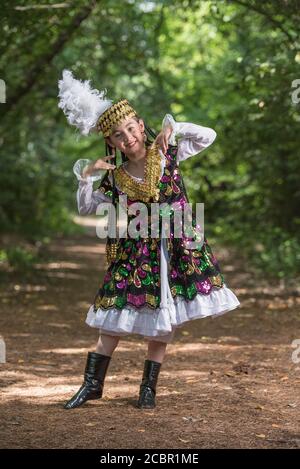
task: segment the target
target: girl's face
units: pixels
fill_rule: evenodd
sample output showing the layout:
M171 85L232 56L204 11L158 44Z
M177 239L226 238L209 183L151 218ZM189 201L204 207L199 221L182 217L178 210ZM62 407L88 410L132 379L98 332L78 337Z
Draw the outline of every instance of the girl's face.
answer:
M145 146L144 133L144 123L142 119L137 122L133 117L125 119L121 124L114 128L112 134L106 139L111 147L115 147L125 154L130 160L136 160L144 156L143 150Z

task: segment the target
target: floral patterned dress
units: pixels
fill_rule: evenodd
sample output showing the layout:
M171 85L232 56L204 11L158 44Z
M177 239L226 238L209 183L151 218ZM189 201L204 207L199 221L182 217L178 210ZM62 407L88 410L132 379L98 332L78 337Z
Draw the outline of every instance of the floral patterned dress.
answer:
M89 326L98 328L101 333L121 336L131 334L139 334L147 339L170 342L176 329L188 321L209 316L216 316L237 308L240 304L236 296L227 286L218 262L205 236L200 248L189 248L188 241L195 238L197 227L195 217L191 213L193 237L184 236L180 238L174 236L174 212L172 208L168 212L170 218L169 237L119 237L116 259L110 263L87 314L86 322ZM179 207L183 209L188 202L180 170L180 162L204 150L214 141L216 134L213 129L190 123L177 123L168 113L163 120L163 128L167 125L171 125L173 130L166 155L159 150L156 157L159 162L159 179L156 198L144 203L151 214L151 204L155 201L168 207ZM81 174L82 167L90 160L78 160L74 166L74 171L79 181L77 196L79 214L95 213L99 203L110 202L112 194L112 182L110 174L100 175L101 181L97 190L93 191L93 181L91 177L83 178ZM141 184L146 183L143 179L130 175L126 169L126 163L123 162L121 176L116 185L118 196L127 195L127 207L140 200L134 192L126 191L134 180ZM159 210L158 222L161 230L165 229L161 219L164 208ZM129 224L132 218L128 215Z

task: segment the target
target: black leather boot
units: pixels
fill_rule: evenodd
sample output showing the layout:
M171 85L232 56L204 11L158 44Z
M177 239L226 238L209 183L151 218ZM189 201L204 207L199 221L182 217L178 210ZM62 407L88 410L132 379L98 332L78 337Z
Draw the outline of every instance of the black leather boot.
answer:
M83 384L77 392L64 406L65 409L69 409L78 407L88 400L96 399L100 399L102 397L104 381L111 357L107 356L94 352L88 352Z
M161 367L161 363L146 359L144 365L144 369L142 381L140 388L139 398L137 406L139 408L147 409L151 409L155 407L155 403L156 387L159 373Z

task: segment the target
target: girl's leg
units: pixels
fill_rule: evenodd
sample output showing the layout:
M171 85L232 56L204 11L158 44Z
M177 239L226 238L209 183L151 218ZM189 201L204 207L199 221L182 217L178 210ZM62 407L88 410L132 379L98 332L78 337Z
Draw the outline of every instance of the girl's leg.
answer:
M88 352L88 354L84 376L84 381L82 385L75 395L65 404L64 409L70 409L78 407L88 400L95 399L100 399L102 396L104 382L107 370L113 353L118 344L120 337L118 336L112 336L101 333L96 348L96 352Z
M105 334L100 334L98 342L96 348L96 353L97 353L108 356L112 356L113 353L119 342L120 338L119 336L113 336Z
M163 342L157 341L153 341L149 340L148 345L148 350L147 359L150 360L160 363L162 363L165 355L167 345L168 344Z

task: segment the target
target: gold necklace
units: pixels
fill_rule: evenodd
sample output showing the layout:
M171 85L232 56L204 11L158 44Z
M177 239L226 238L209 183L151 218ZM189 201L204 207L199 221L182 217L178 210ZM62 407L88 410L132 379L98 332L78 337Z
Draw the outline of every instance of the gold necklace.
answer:
M140 200L144 202L149 202L153 197L154 201L159 201L159 189L158 185L161 175L161 158L159 152L158 145L154 142L146 151L146 158L144 172L144 178L141 182L135 179L125 171L123 165L119 166L114 172L115 178L115 182L122 192L126 193L130 199L136 200Z

